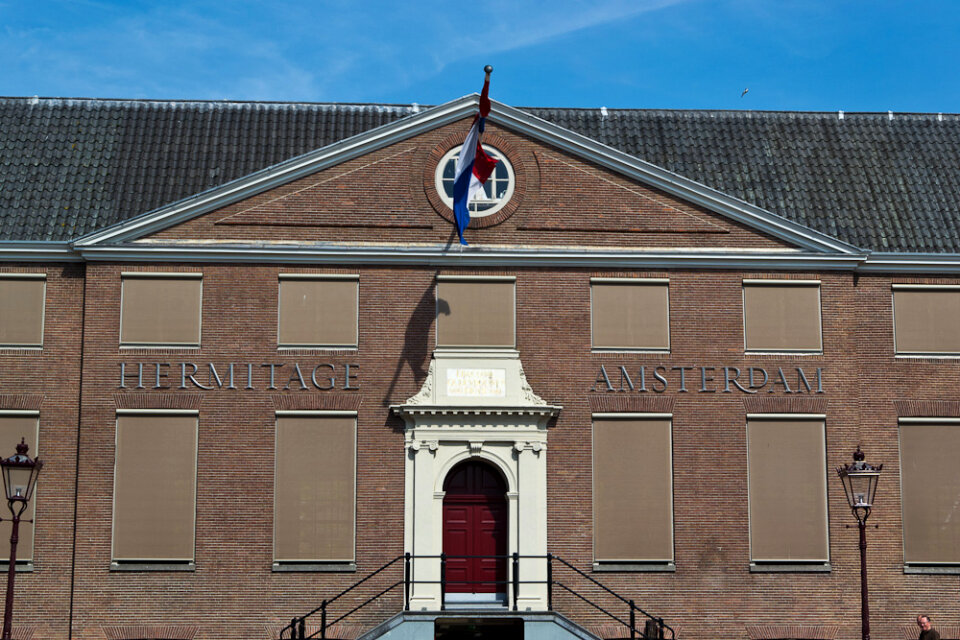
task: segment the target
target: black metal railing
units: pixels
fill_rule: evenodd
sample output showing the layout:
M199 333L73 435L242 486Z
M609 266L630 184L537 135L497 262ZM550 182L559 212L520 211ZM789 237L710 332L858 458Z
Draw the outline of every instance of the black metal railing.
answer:
M627 629L630 639L665 640L665 632L669 631L669 640L675 640L675 632L662 618L654 616L636 605L634 600L625 598L577 567L556 555L521 555L517 553L506 555L414 555L407 553L393 559L331 598L323 600L319 606L302 616L293 618L280 632L280 640L306 640L314 638L326 639L330 628L402 586L404 612L410 610L411 586L433 584L440 586L440 610L446 610L446 597L451 586L483 585L496 587L503 584L505 593L509 584L511 593L509 608L517 612L521 585L547 585L547 609L554 612L554 587L591 607ZM465 581L448 579L447 572L449 560L485 559L510 565L510 571L502 579ZM603 606L572 586L556 579L555 562L562 571L570 570L569 576L583 579L602 594L612 598L615 605L626 606L624 614ZM374 593L343 613L331 618L331 607L347 595L370 583L376 576L386 576L386 586L373 587ZM521 560L539 560L546 562L546 577L542 580L522 580L520 574ZM415 563L419 561L439 561L439 580L413 579ZM389 570L398 566L402 560L402 577L391 582ZM319 628L307 635L308 618L315 620L318 613L320 622L312 622ZM637 627L637 613L644 619L643 631Z

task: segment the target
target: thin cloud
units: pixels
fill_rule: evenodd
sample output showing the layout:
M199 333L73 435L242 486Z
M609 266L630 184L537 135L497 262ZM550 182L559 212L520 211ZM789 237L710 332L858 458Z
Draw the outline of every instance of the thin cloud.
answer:
M46 13L19 12L6 27L7 37L0 44L0 58L18 62L1 84L16 83L21 89L1 93L117 97L192 98L273 100L381 100L404 93L407 88L433 82L454 65L481 55L486 57L540 47L577 32L623 21L693 0L581 0L527 1L491 0L478 15L473 6L441 0L424 0L414 5L372 0L361 4L343 0L309 3L280 0L268 4L251 0L235 0L228 3L199 0L162 3L84 0L80 3L52 2Z

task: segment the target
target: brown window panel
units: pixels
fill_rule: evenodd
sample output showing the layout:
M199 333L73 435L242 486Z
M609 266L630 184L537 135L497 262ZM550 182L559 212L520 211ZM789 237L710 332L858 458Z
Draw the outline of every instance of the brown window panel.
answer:
M897 353L906 354L955 354L960 352L960 288L951 288L899 289L895 288L893 292L895 344Z
M437 347L514 347L516 343L515 336L515 281L454 280L441 280L437 286Z
M900 454L903 528L904 562L908 564L960 564L960 474L957 462L960 451L960 422L943 420L926 423L900 422Z
M667 282L646 282L639 280L635 283L593 281L591 285L592 344L593 348L668 350L670 346L668 288Z
M172 275L168 277L124 276L122 280L122 302L120 328L120 343L124 345L169 345L196 346L200 344L201 326L202 279L188 275L183 277Z
M43 343L43 337L45 302L45 288L46 282L43 277L5 277L0 274L0 346L40 347Z
M743 283L745 348L749 351L789 352L793 351L816 352L822 350L821 325L820 289L819 284L792 284L788 281L768 283Z
M276 459L274 499L274 557L276 562L348 562L354 560L356 459L356 417L341 415L280 415L276 419Z
M594 518L594 557L599 562L671 562L673 557L672 462L671 420L667 418L595 418L593 424L593 496Z
M194 555L197 442L198 418L196 414L120 414L117 418L114 494L113 537L113 558L117 561L193 561Z
M16 454L16 446L23 439L29 448L28 453L29 457L37 457L37 452L39 416L34 413L20 412L0 412L0 457L6 458ZM18 533L17 560L27 562L33 559L34 536L37 523L27 523L21 522ZM43 492L42 484L34 490L34 494L22 516L22 520L33 520L37 499ZM0 541L9 542L12 525L6 513L0 527ZM0 543L0 561L9 561L10 545Z
M329 279L285 278L281 275L279 292L278 345L293 347L356 347L358 343L358 281L354 279Z
M809 419L765 418L749 418L747 426L749 502L751 557L754 562L828 562L829 558L827 521L826 480L825 424L822 418Z

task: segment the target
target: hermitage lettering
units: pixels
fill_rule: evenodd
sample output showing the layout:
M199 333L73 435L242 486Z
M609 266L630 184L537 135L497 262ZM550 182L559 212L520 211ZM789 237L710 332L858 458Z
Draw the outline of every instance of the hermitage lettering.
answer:
M606 365L601 365L591 392L647 392L662 393L671 390L681 393L693 392L702 393L732 393L736 391L749 394L766 393L824 393L823 382L823 367L817 367L813 373L806 373L802 367L779 367L774 370L762 367L706 366L671 366L663 365L631 367L619 365L607 369Z
M359 365L326 363L303 365L299 363L208 363L204 365L188 362L171 363L155 362L126 363L120 362L120 389L190 389L213 390L217 389L238 390L305 390L312 389L327 391L337 388L345 390L357 390L361 387L358 377Z

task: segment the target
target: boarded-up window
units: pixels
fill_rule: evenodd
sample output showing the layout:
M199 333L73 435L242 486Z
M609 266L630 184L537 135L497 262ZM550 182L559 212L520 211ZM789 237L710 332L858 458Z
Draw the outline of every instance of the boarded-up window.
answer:
M822 350L820 294L819 284L805 281L743 281L745 347L749 351L775 351L780 352L803 351L818 351Z
M37 457L38 428L39 416L34 412L0 412L0 458L8 458L16 453L16 446L22 439L28 446L28 456ZM18 533L17 562L27 562L33 560L33 546L36 523L21 523ZM26 510L21 517L26 520L33 520L37 500L42 491L42 485L38 484ZM9 542L12 525L6 514L0 526L0 541ZM9 561L9 544L0 544L0 561Z
M348 562L354 559L356 434L356 415L287 415L279 414L277 418L274 534L274 557L277 562Z
M623 418L593 417L593 494L594 516L594 557L599 562L673 562L672 464L671 419L666 417L629 417Z
M196 413L184 414L121 414L117 416L114 492L113 537L113 559L119 561L193 561L194 554L197 442L198 417Z
M450 279L442 278L437 284L437 347L515 347L515 282L514 278L490 279Z
M1 274L0 279L0 346L40 347L43 343L43 332L45 301L45 276L41 274Z
M670 345L669 338L668 282L664 281L636 280L632 282L628 281L597 278L591 281L592 313L592 344L595 348L668 350Z
M901 422L900 427L900 451L904 555L904 562L908 564L960 564L960 450L960 423L943 420L937 422Z
M321 278L296 274L280 274L279 290L278 345L283 346L316 347L356 347L358 340L358 282L356 277L342 278Z
M893 296L896 353L905 354L953 354L960 353L960 288L952 287L927 288L894 285Z
M196 346L200 344L201 319L202 282L200 274L164 274L160 276L148 273L123 274L120 341L124 345L169 345Z
M748 470L751 558L756 562L825 562L829 560L827 517L825 442L825 424L823 418L794 419L756 417L748 420Z

